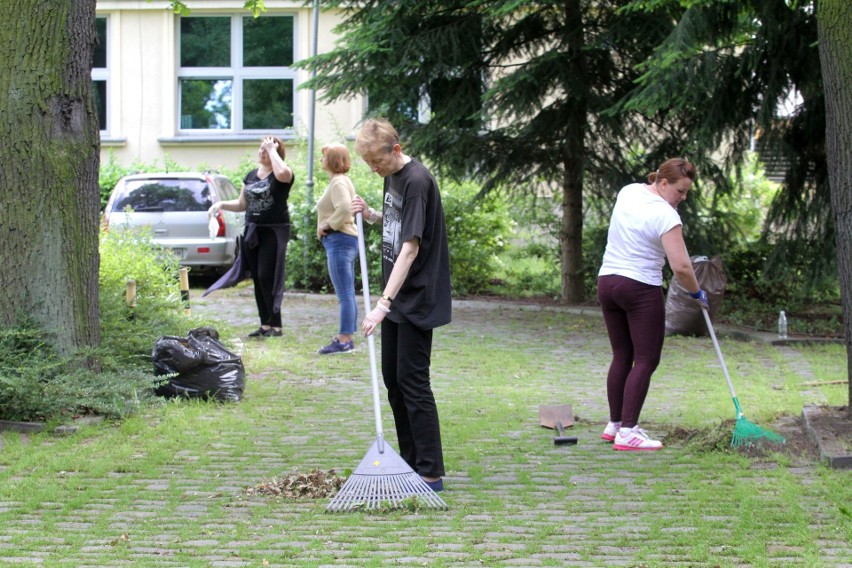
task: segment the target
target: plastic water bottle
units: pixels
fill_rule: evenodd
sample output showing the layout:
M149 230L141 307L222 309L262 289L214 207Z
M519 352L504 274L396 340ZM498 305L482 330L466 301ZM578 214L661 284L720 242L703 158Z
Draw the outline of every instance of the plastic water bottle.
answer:
M781 310L779 315L778 322L778 335L780 339L787 339L788 335L788 328L786 315L784 310Z

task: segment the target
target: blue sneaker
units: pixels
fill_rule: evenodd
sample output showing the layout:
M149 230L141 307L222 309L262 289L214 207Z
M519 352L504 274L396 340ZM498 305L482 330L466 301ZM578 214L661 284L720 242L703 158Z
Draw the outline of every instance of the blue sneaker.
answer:
M318 354L334 354L352 352L354 349L354 341L351 340L347 342L340 342L335 336L329 345L324 346L318 350Z

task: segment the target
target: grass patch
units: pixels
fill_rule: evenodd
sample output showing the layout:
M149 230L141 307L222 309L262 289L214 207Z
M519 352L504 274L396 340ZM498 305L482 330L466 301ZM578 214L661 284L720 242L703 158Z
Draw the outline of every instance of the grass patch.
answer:
M708 338L670 338L643 412L643 426L664 438L665 450L644 455L622 454L598 438L606 420L605 378L610 350L601 319L539 309L457 308L452 325L436 331L432 372L444 442L448 512L412 507L391 511L326 514L328 498L274 497L249 491L271 480L313 471L351 473L375 439L366 345L360 340L352 355L316 356L337 318L335 297L304 299L287 296L284 337L245 343L246 393L240 403L173 400L120 421L92 425L71 436L3 434L0 456L0 545L5 556L62 568L83 565L208 566L227 563L253 566L520 565L665 566L669 565L774 566L782 563L819 567L838 566L851 550L848 473L822 468L808 457L769 451L758 455L729 449L735 410ZM722 348L748 418L771 429L776 416L797 416L807 398L804 382L831 375L844 354L825 346L798 346L792 358L770 345L723 340ZM580 419L565 434L579 437L577 446L553 446L553 431L538 426L538 405L571 403ZM236 290L208 297L193 310L224 315L250 301ZM391 415L383 399L383 426L388 443L397 448ZM226 341L257 326L247 323L222 337Z

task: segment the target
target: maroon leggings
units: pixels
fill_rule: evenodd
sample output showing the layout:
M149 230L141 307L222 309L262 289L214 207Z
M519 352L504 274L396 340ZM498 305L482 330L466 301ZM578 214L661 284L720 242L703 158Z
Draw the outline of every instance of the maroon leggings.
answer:
M613 356L607 378L607 392L611 422L622 422L622 427L632 427L636 425L649 388L651 376L659 364L665 335L665 308L662 287L649 285L618 275L605 275L598 278L598 299L601 306L611 345Z

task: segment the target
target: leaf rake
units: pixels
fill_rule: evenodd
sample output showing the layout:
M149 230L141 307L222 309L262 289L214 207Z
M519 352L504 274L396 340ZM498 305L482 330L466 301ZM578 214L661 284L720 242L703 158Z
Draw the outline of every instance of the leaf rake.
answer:
M731 394L736 410L736 422L731 441L731 447L749 447L759 445L766 441L783 444L786 439L775 432L762 428L745 417L737 397L726 365L711 321L706 307L702 306L702 312L717 355Z

